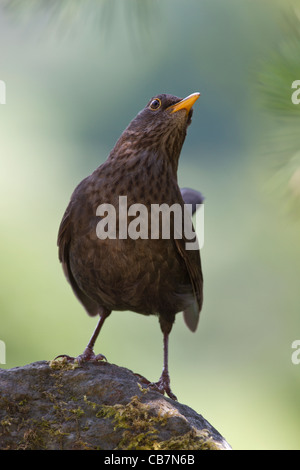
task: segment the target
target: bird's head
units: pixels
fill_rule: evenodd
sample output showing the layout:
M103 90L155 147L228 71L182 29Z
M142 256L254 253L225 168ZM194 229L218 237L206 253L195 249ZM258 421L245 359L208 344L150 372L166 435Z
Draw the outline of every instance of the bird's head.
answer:
M201 94L197 92L190 95L183 99L177 97L169 94L160 94L151 98L147 104L130 123L127 128L123 133L116 147L126 149L131 152L135 150L141 152L147 152L157 153L168 156L171 160L177 164L181 149L185 138L188 125L190 124L193 111L192 106Z
M156 133L168 133L177 129L186 131L187 126L191 123L191 119L193 111L192 106L199 97L201 93L194 93L183 99L167 94L162 94L152 97L145 107L136 117L132 122L132 126L143 126L145 132Z

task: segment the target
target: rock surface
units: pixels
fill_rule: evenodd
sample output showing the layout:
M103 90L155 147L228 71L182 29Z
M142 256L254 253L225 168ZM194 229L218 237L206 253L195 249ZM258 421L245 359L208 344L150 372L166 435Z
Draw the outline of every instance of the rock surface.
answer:
M0 370L0 450L52 449L71 450L75 449L130 450L152 449L157 450L196 450L231 449L225 440L203 417L187 406L174 401L147 387L144 379L129 370L109 363L88 363L78 367L62 361L42 361L8 370Z

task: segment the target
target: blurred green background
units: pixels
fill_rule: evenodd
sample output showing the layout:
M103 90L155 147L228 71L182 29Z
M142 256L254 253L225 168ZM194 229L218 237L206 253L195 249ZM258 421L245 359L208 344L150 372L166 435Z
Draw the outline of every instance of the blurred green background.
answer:
M74 187L97 166L103 162L124 128L154 94L165 92L183 97L195 91L201 92L182 152L179 173L179 184L201 190L205 196L205 242L202 254L205 288L204 306L198 330L194 335L186 328L179 313L170 338L170 368L172 388L179 400L197 410L218 429L235 449L300 449L300 367L291 363L292 342L300 337L300 310L299 175L300 161L299 122L300 106L291 105L291 82L300 78L298 2L262 0L150 0L81 0L75 1L1 0L0 5L0 79L5 81L7 89L6 105L0 105L0 184L1 244L0 339L6 343L6 364L0 367L9 368L40 360L50 360L59 354L77 355L82 352L97 322L87 316L66 282L57 257L56 237L60 221ZM145 317L129 312L114 312L105 325L94 350L106 355L109 361L141 373L150 380L158 380L162 366L162 337L157 319Z

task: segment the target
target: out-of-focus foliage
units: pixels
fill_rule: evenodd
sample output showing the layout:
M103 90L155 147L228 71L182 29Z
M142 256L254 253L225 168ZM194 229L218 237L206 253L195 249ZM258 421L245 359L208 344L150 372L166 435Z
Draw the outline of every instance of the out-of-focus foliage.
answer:
M300 11L296 6L291 6L284 12L278 40L273 50L269 52L262 62L259 75L260 89L260 101L263 108L271 119L270 125L264 143L269 163L269 170L272 171L271 186L278 197L279 204L282 204L298 218L300 213L300 105L292 102L292 95L296 90L291 86L295 81L300 79Z
M53 26L60 35L68 34L70 30L82 29L85 23L97 29L98 33L103 33L107 35L114 34L115 20L118 15L123 15L129 29L137 28L140 34L149 27L149 22L155 19L154 11L156 11L158 6L157 0L126 0L121 2L117 0L53 0L50 2L46 0L7 0L1 0L1 4L4 11L23 21L28 21L34 15L37 20L42 20L46 35Z

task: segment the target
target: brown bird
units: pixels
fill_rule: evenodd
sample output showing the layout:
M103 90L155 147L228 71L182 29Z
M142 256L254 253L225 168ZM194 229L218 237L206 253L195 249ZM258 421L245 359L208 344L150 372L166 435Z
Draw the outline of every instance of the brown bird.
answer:
M162 393L166 392L171 398L177 399L171 391L168 367L168 340L177 312L184 312L185 323L192 331L196 330L202 305L203 281L199 249L186 249L186 239L184 231L180 239L173 232L179 229L175 222L175 216L170 217L170 237L163 237L160 225L158 237L153 237L151 231L154 227L150 212L154 204L171 206L176 203L183 209L185 200L194 205L203 201L201 194L189 189L180 190L177 181L177 170L180 153L193 112L192 107L201 94L195 93L183 99L167 94L161 94L152 98L145 107L130 123L121 135L106 161L76 187L61 222L58 237L59 257L65 274L76 296L91 316L100 315L100 319L84 353L76 358L81 361L106 359L103 355L95 355L93 350L95 342L105 320L113 310L122 311L130 310L141 314L158 316L164 340L164 364L162 374L155 386ZM125 222L134 220L131 214L127 215L119 206L119 196L127 196L127 208L134 204L143 204L150 213L143 222L148 223L147 236L126 237L120 230ZM105 222L103 212L100 216L97 207L102 204L109 204L116 209L116 236L99 236L99 221Z

